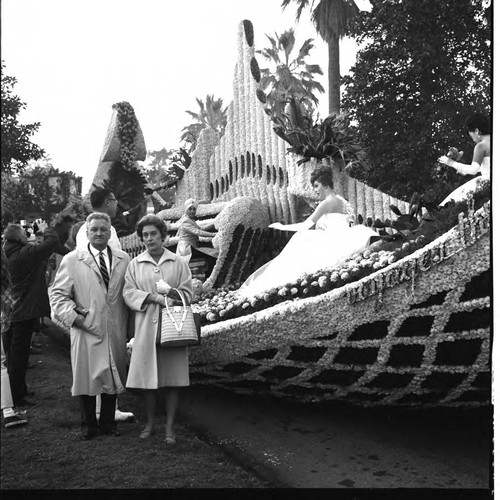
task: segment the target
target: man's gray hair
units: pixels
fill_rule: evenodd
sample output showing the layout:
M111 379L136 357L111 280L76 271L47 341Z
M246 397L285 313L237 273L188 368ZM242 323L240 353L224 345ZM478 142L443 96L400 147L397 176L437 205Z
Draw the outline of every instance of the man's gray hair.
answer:
M86 229L88 229L91 221L100 219L106 221L109 227L111 227L111 220L108 214L100 212L92 212L87 218L85 223L86 225Z

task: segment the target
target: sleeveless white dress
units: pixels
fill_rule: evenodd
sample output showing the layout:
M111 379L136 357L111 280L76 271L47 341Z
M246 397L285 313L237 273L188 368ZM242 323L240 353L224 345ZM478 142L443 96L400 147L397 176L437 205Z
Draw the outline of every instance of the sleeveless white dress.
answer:
M278 286L282 286L298 279L301 275L328 268L332 269L336 267L353 254L362 250L367 247L370 237L379 234L363 225L349 226L348 215L339 213L329 213L320 217L316 224L316 229L299 231L291 239L279 255L253 273L238 290L238 294L247 297L252 296Z
M453 200L456 202L466 199L467 193L471 191L475 191L479 182L480 181L485 179L489 180L491 175L491 164L490 157L484 157L481 166L477 172L471 172L471 174L479 173L481 174L468 181L460 186L446 197L440 204L439 206L443 206L450 201Z

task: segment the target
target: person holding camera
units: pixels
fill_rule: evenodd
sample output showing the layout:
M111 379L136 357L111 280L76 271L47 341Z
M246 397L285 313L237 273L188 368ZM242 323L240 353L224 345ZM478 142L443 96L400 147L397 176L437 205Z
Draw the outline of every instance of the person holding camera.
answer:
M7 267L11 280L12 294L14 301L10 326L2 335L6 358L6 364L9 375L13 401L16 407L30 406L35 403L29 399L26 381L26 373L29 359L32 335L39 317L44 316L50 316L50 307L47 295L43 293L47 285L41 271L45 262L59 245L59 238L54 228L43 226L43 241L38 245L29 244L27 235L22 226L17 224L9 224L4 231L4 249L7 260Z

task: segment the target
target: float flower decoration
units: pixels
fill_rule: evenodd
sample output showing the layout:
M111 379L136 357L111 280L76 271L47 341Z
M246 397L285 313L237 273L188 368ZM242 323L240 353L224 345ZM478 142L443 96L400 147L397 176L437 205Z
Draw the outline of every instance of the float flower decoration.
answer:
M207 325L205 330L212 340L221 334L234 345L249 346L254 351L271 347L268 341L262 344L260 339L272 337L277 355L272 359L255 360L248 356L242 361L256 367L239 378L243 384L250 380L262 380L261 375L273 385L272 392L283 397L289 385L285 379L282 386L271 376L267 379L264 371L288 358L290 345L311 347L311 335L300 330L305 316L315 336L332 332L327 325L343 324L337 333L334 325L332 335L318 337L319 345L329 348L330 354L310 365L311 370L300 370L303 366L303 358L286 366L296 367L298 374L293 377L293 386L304 390L296 394L303 401L331 399L335 390L336 396L366 405L381 404L421 406L422 402L427 406L433 406L437 390L447 397L441 404L462 405L458 397L469 390L477 392L476 375L486 376L490 353L489 334L482 329L473 328L457 333L451 331L446 338L446 326L450 319L450 310L457 312L472 308L480 315L490 307L490 298L485 295L485 256L490 252L486 234L479 245L471 245L466 262L449 254L456 248L458 254L464 252L456 227L430 245L366 278L335 291L305 300L288 300L277 306L235 319ZM370 372L370 378L359 383L318 385L316 377L321 370L339 368L337 363L346 364L338 358L337 347L339 345L351 347L354 371L344 366L340 367L354 374ZM461 342L466 339L481 342L479 355L473 363L464 362L444 364L438 361L438 347L443 340L454 351L468 349L470 344ZM221 369L221 365L235 362L233 350L229 348L217 354L219 362L212 370L201 369L205 375L213 374L214 383L224 387L226 381L233 387L233 374ZM434 374L463 373L467 367L467 383L461 384L455 389L436 385L430 390L421 383ZM385 391L370 383L374 376L401 378L407 373L415 373L420 383L399 384ZM408 346L424 345L426 354L422 359L414 350L404 359L412 365L395 366L389 362L392 353L403 345ZM379 327L378 306L388 332L380 343L376 340L359 338L358 327ZM426 264L428 250L439 252L444 246L445 258L451 257L449 263L434 269ZM415 338L413 331L420 317L426 322L431 316L433 321L428 335ZM355 360L356 353L367 348L378 351L376 358L368 364ZM472 281L458 283L454 270L458 266L457 276L463 277L463 268L471 269L471 262L476 262L475 271L468 274ZM482 231L488 232L488 203L474 214L484 221ZM408 291L412 289L411 282L420 272L424 273L429 268L430 272L415 283L416 302L408 298ZM441 305L429 301L437 292L444 301ZM371 300L359 300L354 293L360 291ZM462 304L464 292L476 299ZM206 348L220 349L220 343L207 343ZM325 392L318 391L311 397L311 384ZM394 308L398 311L397 319L389 319ZM412 397L410 401L398 400L406 395ZM466 236L470 229L464 227ZM466 404L477 405L468 400Z
M456 226L458 233L464 235L459 239L464 243L456 250L444 240L434 247L424 252L415 259L396 267L380 282L379 278L367 280L353 292L348 292L351 303L377 293L387 286L391 286L408 279L414 280L417 273L437 264L460 250L468 239L477 238L481 233L476 226L481 226L489 213L490 182L485 180L479 184L478 189L474 194L475 202L483 206L485 214L473 213L474 203L470 200L464 200L458 203L451 203L437 211L434 219L443 218L439 224L422 224L402 243L401 239L382 241L377 251L369 249L352 256L337 268L325 269L305 275L294 281L249 298L240 297L236 290L224 287L205 296L193 306L201 315L203 324L213 323L227 319L243 316L272 306L281 302L315 296L360 280L369 276L412 254L426 246L438 237ZM468 220L461 216L457 226L457 216L468 210Z
M269 224L269 217L265 208L258 200L247 197L237 197L229 202L219 214L215 217L214 224L217 234L213 239L213 245L218 251L218 259L210 276L203 286L208 289L215 286L219 287L230 283L234 274L243 266L248 258L256 256L249 251L249 246L245 247L242 242L247 241L254 231L258 229L262 232ZM250 232L250 236L245 236L246 232Z
M125 101L113 104L112 108L117 110L118 126L118 134L120 142L120 154L122 166L127 169L133 169L135 166L135 162L137 157L136 140L138 129L138 122L133 108L128 102Z

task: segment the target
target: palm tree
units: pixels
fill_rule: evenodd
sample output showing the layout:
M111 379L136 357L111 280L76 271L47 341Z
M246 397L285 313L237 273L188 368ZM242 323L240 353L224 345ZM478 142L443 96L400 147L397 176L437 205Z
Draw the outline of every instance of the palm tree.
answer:
M196 121L182 129L181 141L183 141L189 145L188 149L188 153L192 153L196 147L198 138L203 129L209 127L216 131L220 137L223 135L227 121L227 107L223 109L223 101L221 98L215 99L213 95L207 95L204 102L199 98L195 98L199 107L199 112L185 111Z
M281 115L288 100L292 97L317 105L319 101L313 92L317 91L323 93L324 89L322 85L314 80L314 75L322 75L323 73L319 65L306 64L305 60L314 46L311 39L306 40L301 47L296 58L292 58L292 54L296 41L293 29L289 29L280 35L275 34L274 38L266 35L272 47L256 51L275 66L274 71L268 68L262 68L261 88L270 90L266 97L272 111L274 115Z
M311 4L311 19L318 33L328 43L328 51L329 113L340 113L340 75L339 52L339 40L346 35L349 22L359 14L359 9L353 0L320 0L315 8L316 0L294 0L297 5L296 21L299 21L303 8ZM284 9L290 4L292 0L282 0L282 8Z

